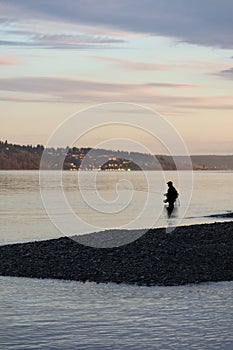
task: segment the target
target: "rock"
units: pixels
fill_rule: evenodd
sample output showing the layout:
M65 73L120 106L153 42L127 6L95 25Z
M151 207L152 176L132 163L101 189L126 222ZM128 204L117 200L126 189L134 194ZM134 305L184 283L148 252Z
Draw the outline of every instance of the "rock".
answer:
M83 282L90 281L100 282L128 283L148 286L155 285L176 285L188 283L196 283L208 281L214 281L233 280L233 222L197 225L176 228L172 233L166 233L165 229L152 229L135 241L124 246L113 248L96 248L85 246L67 237L52 240L0 246L0 274L7 276L18 276L42 278L52 278L76 280ZM92 234L98 241L98 233ZM124 231L116 235L123 236Z

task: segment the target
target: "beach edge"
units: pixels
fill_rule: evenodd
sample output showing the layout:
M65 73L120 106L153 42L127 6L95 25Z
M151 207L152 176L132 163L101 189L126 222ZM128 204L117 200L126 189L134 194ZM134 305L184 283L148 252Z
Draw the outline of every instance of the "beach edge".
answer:
M123 283L152 286L157 285L170 286L204 282L233 281L233 222L222 222L220 223L191 225L178 227L172 232L166 232L166 228L151 229L133 242L122 246L111 248L99 248L86 246L67 237L40 241L4 245L0 247L0 275L5 276L74 280L83 282L90 281L100 283ZM98 233L93 233L94 237L98 240Z

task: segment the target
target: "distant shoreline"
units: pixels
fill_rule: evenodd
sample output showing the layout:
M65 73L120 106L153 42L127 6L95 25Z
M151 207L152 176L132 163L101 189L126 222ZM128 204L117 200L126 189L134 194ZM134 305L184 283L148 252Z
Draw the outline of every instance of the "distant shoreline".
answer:
M0 169L0 172L9 172L13 171L17 172L24 171L29 172L52 171L50 172L60 171L69 173L78 172L94 172L113 173L126 173L129 171L123 170L111 170L111 171L95 169L91 170L91 169L86 170L82 169L74 170L76 171L67 170L61 169L63 170L53 169ZM233 169L192 169L193 172L233 172ZM157 172L161 171L166 172L189 171L191 171L186 169L182 169L174 170L175 169L169 170L158 170L154 169L150 170L148 169L146 170L130 170L130 172L135 172L148 171Z
M181 285L189 283L195 283L215 281L228 281L233 280L233 222L221 222L223 223L206 224L177 227L172 233L167 233L165 229L152 229L132 243L114 248L94 248L80 244L67 237L43 241L5 245L0 247L0 275L37 278L45 278L64 279L82 281L104 282L125 283L150 286L155 285ZM130 231L132 235L137 235L137 231ZM98 232L94 236L98 241ZM112 235L118 232L113 230Z
M155 154L149 154L136 152L118 151L102 149L69 147L63 148L46 148L42 145L33 146L31 145L18 145L0 141L0 170L39 170L40 168L46 170L61 170L59 169L74 171L83 170L123 171L155 171L189 170L224 170L229 171L233 170L233 155L201 155L179 156Z

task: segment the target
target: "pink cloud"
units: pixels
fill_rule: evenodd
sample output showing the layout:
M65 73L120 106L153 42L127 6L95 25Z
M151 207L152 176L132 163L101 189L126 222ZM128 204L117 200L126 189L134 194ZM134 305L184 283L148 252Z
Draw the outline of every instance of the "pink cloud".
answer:
M229 110L233 109L233 95L223 96L186 96L183 94L178 96L174 93L178 89L183 91L187 88L186 84L166 83L159 83L161 82L136 84L128 83L111 83L71 79L44 77L24 77L20 78L12 78L0 79L0 90L2 93L0 99L6 101L24 102L28 100L30 102L69 103L84 103L89 102L93 103L112 102L129 102L149 104L154 104L160 106L164 106L171 109L188 110L207 109L212 110L216 109L223 110ZM164 88L169 88L169 93L164 93ZM9 95L5 94L8 90Z
M135 60L111 57L97 56L93 56L93 58L99 60L112 64L117 67L130 71L168 71L185 70L183 69L192 70L200 70L213 71L225 68L229 66L225 63L212 61L202 60L195 60L177 61L173 61L173 63L164 63L139 61ZM161 56L159 59L160 60L164 59ZM156 56L155 59L159 60Z
M4 55L0 55L0 66L17 65L22 63L17 57Z
M177 65L164 64L152 62L145 62L127 59L116 58L112 57L108 57L96 56L95 59L97 59L111 63L128 70L135 70L140 71L138 70L145 71L164 71L177 69L180 66L181 68L181 65Z

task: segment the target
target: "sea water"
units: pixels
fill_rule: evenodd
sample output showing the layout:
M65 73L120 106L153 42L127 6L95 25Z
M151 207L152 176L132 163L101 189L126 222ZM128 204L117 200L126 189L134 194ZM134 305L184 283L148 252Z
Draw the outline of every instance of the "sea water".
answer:
M101 231L114 228L139 229L154 227L167 227L170 223L163 203L167 180L174 180L175 186L179 185L176 172L167 172L163 173L158 171L142 172L62 172L62 185L59 189L56 180L56 172L52 171L45 172L46 176L46 199L43 204L40 191L39 171L0 171L0 244L38 240L61 237L65 235L77 234ZM193 184L193 190L188 189L191 195L189 206L184 198L187 188L177 188L180 194L179 199L180 206L176 209L178 225L186 225L222 221L221 218L210 217L210 215L225 213L233 210L233 199L232 172L199 171L194 173ZM190 187L190 172L183 172L183 177L189 180ZM61 198L61 188L64 193ZM49 214L45 211L49 209Z
M98 350L148 350L152 349L163 350L218 350L232 350L233 346L233 306L232 302L233 290L233 282L206 283L202 284L173 287L141 287L129 285L83 283L72 281L44 280L9 277L0 277L0 295L1 299L0 310L0 349L5 350L67 349Z
M0 349L6 350L61 349L117 349L148 350L152 349L173 350L194 349L198 350L217 349L231 350L233 346L232 311L233 306L232 299L233 282L206 283L172 287L148 287L129 285L82 283L74 281L32 279L0 276ZM122 173L100 173L96 185L102 199L98 204L95 195L96 187L93 187L93 173L85 172L84 181L80 184L77 179L77 173L65 172L63 187L67 200L77 215L81 215L84 223L76 229L82 234L85 230L85 221L91 221L94 230L99 227L123 225L130 219L133 225L136 216L142 212L142 206L149 190L140 172ZM39 177L37 171L0 171L0 178L0 240L1 244L54 238L64 235L51 222L42 203L39 188ZM181 223L186 225L220 220L209 216L233 210L232 172L202 172L194 173L194 187L190 205ZM153 181L150 191L154 193L154 205L145 212L137 222L137 228L146 226L155 213L155 207L159 207L160 215L154 226L159 227L169 225L162 202L166 186L161 188L156 185L161 183L161 175L157 172L150 172L146 175ZM53 172L48 172L49 185L47 189L53 200L54 214L65 221L60 204L57 200ZM135 195L132 204L125 206L124 198L130 191ZM110 203L119 215L117 224L112 214L107 212L112 209ZM175 173L167 171L165 180L176 180ZM182 188L179 188L180 196L180 205L182 206ZM92 207L99 204L98 211ZM116 183L120 183L120 187L116 190ZM131 185L135 188L132 192Z

